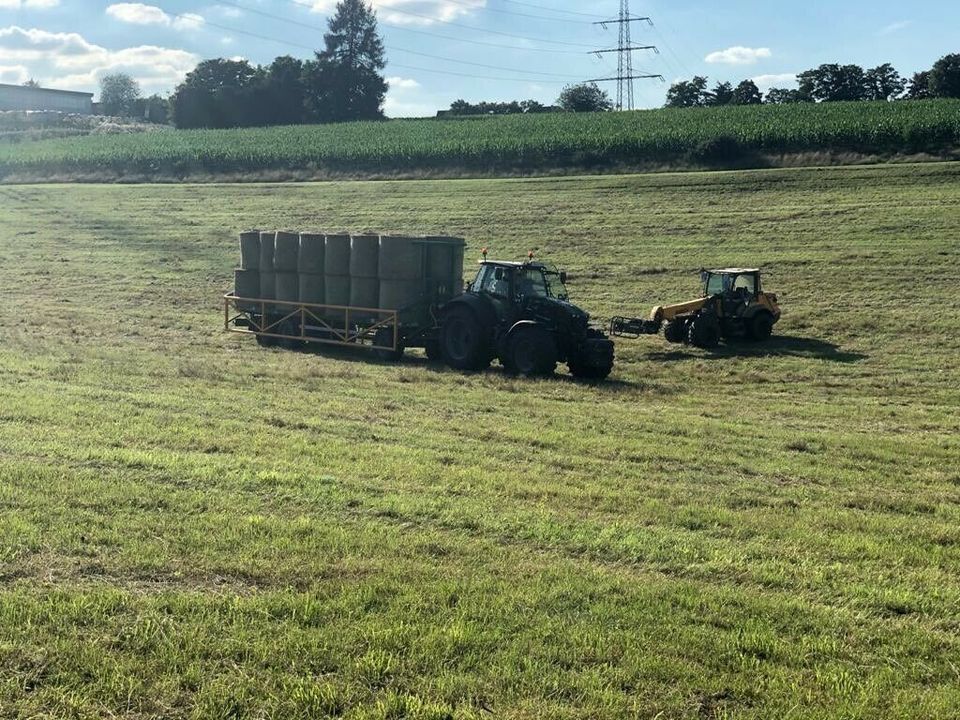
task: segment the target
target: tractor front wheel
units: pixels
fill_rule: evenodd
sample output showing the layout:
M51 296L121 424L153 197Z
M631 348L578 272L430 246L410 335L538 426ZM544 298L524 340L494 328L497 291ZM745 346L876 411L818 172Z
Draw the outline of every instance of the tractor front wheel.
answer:
M537 376L547 376L554 373L557 362L557 349L553 335L541 327L533 326L524 326L516 330L508 340L506 352L503 362L508 373L530 377Z
M753 340L760 342L768 340L772 334L774 323L773 317L767 312L760 312L749 321L748 330L749 337Z
M675 319L666 324L664 331L664 336L667 342L678 344L683 343L687 337L687 330L686 323L682 320Z
M441 329L440 346L444 360L451 367L461 370L482 370L490 364L489 352L481 324L471 310L465 307L456 307L449 312L444 319Z
M711 314L701 314L694 319L690 324L688 338L690 344L703 349L712 349L718 347L721 337L721 329L716 317Z

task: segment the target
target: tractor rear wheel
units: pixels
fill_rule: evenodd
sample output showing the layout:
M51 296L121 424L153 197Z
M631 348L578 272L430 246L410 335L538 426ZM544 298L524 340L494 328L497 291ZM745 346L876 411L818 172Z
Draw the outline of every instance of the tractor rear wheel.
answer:
M700 314L690 324L688 338L689 344L705 349L711 349L716 348L719 344L721 336L721 329L718 321L715 315L711 314Z
M668 322L664 329L664 336L667 341L671 343L678 344L683 343L687 337L687 332L686 323L682 320L675 320Z
M767 312L760 312L748 321L748 334L751 340L760 342L768 340L771 337L774 324L773 317Z
M441 329L440 348L445 362L453 368L463 370L481 370L487 367L490 361L482 326L472 311L465 307L455 307L444 318Z
M531 325L518 328L509 338L503 363L508 373L530 377L537 376L547 376L554 373L556 366L558 353L553 335L543 328Z

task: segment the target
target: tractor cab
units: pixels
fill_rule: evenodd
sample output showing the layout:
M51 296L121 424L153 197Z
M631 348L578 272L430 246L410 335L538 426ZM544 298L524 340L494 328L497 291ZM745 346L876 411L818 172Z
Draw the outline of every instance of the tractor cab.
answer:
M760 269L749 269L729 268L718 270L702 270L700 276L703 289L702 293L703 297L711 297L719 295L731 295L754 298L761 292Z

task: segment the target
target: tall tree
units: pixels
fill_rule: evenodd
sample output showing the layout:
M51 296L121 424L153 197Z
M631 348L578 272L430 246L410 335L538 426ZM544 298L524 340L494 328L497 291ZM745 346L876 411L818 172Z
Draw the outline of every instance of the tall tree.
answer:
M708 82L707 78L702 76L695 76L691 81L681 81L673 84L668 91L666 102L666 107L696 107L706 105L708 97L707 88Z
M178 128L225 128L256 124L250 117L250 88L257 71L245 60L236 61L218 58L201 62L194 70L190 72L171 98L173 121Z
M383 43L378 33L375 11L361 0L340 0L328 25L328 31L325 35L325 50L316 54L316 60L306 64L303 75L306 88L306 104L314 118L321 121L341 121L378 119L383 117L382 108L388 86L382 74L385 64Z
M907 99L926 99L931 97L930 88L930 71L923 71L914 74L911 79L907 91Z
M756 83L752 80L744 80L734 89L732 103L736 105L758 105L762 103L762 95Z
M841 101L854 101L866 99L866 91L865 73L860 66L853 65L825 64L817 68L798 74L799 90L801 95L820 102Z
M721 106L731 104L734 98L734 90L731 82L718 82L716 86L709 92L706 98L706 104L714 106Z
M960 54L951 54L943 57L934 64L929 76L929 87L932 97L953 98L960 98Z
M129 75L122 73L117 73L103 76L100 81L100 98L101 110L105 115L120 116L129 116L134 112L136 103L140 96L140 89L138 83Z
M769 104L786 104L797 103L806 101L801 95L799 91L795 89L771 88L767 93L764 101Z
M608 94L595 83L580 83L564 87L556 103L565 110L571 112L587 112L610 111L613 106Z
M907 83L890 63L886 63L866 71L864 78L865 82L866 100L888 101L897 99L904 93Z

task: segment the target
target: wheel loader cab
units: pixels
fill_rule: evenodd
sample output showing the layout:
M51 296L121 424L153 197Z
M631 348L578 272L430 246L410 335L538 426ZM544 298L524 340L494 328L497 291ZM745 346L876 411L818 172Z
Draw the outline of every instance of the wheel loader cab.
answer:
M701 278L703 285L702 297L713 297L719 295L728 295L739 296L745 298L757 298L761 292L760 274L759 270L730 270L708 271L701 271Z

